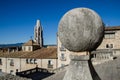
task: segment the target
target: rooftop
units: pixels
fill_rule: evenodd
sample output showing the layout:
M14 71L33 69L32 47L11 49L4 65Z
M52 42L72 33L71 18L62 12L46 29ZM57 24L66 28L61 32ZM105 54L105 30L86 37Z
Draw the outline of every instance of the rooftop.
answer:
M118 56L115 60L111 60L97 65L94 65L93 64L94 68L101 79L102 80L120 80L120 56ZM65 74L68 67L67 65L66 68L62 67L64 68L60 70L60 71L53 75L47 78L46 78L42 80L63 80Z
M120 30L120 26L108 26L110 27L105 27L105 31L117 30Z
M30 40L27 42L22 45L24 46L29 46L36 45L40 45L38 44L31 39L32 40Z
M6 53L0 52L0 57L4 57L13 58L32 58L45 59L57 59L57 48L53 47L51 48L43 48L30 52L26 52L20 51L12 53Z

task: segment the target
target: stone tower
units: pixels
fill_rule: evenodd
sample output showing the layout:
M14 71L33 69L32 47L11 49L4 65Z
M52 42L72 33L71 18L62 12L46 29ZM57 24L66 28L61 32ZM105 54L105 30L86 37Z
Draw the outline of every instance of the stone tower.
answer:
M43 45L43 32L40 20L37 20L34 30L34 41L38 44L39 44L41 48Z

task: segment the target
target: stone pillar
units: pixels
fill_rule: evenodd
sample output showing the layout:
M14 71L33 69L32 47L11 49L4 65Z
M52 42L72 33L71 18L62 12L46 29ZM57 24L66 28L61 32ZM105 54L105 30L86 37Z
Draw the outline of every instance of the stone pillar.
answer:
M71 61L68 68L63 80L101 80L98 75L94 69L94 67L93 67L90 59L90 55L88 53L90 52L79 52L79 54L83 54L82 55L78 55L78 53L77 51L77 55L73 55L76 54L76 53L71 54L70 57Z
M89 80L87 79L92 80L91 74L89 68L88 60L90 59L89 56L90 55L70 55L71 63L70 61L69 67L65 75L63 80Z

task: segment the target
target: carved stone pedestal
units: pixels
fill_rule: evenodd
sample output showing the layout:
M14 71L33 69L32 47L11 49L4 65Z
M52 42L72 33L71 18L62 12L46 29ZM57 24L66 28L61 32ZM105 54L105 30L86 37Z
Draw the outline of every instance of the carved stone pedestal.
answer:
M69 65L68 69L65 75L63 80L101 80L95 71L93 66L90 60L90 56L88 55L70 55L71 61Z

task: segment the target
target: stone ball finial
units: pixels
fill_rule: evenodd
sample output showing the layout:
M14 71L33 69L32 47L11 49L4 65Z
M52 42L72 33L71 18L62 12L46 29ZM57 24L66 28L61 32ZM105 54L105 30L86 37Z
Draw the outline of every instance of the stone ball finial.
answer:
M98 14L94 11L90 9L86 8L77 8L73 9L67 12L62 18L59 23L58 35L61 42L62 42L63 46L69 50L74 52L91 51L95 49L99 46L103 39L104 33L104 25L101 19Z

